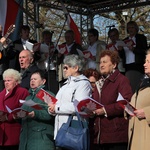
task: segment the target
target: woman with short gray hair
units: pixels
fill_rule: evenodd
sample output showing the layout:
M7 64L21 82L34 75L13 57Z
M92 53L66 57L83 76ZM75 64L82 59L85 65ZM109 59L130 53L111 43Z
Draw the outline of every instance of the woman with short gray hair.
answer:
M65 63L63 64L66 64L71 67L79 66L78 67L78 71L76 72L82 72L85 64L85 60L81 57L77 55L73 54L72 55L68 55L65 57L63 62Z
M84 61L80 56L72 54L73 55L67 55L64 59L64 64L63 68L64 74L67 78L67 80L63 86L61 87L56 96L57 101L56 104L52 105L54 104L49 105L49 112L52 114L56 114L55 121L55 125L54 138L56 138L57 133L62 124L67 122L69 115L75 113L75 108L73 102L74 100L78 100L79 101L91 96L92 90L92 88L89 81L87 77L86 77L82 74L81 73L83 69L84 65Z

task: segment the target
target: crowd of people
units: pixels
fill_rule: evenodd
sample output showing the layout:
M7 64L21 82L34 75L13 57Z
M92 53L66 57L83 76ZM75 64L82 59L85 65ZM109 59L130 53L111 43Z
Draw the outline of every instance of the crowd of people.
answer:
M150 50L147 45L147 40L145 36L138 33L139 29L136 22L132 21L127 23L127 30L128 36L124 39L119 39L119 32L117 28L111 28L108 33L110 43L106 43L98 38L99 34L97 30L93 28L87 32L88 42L88 46L83 46L75 42L75 33L71 30L67 30L64 37L66 42L56 47L52 41L52 31L44 30L42 34L42 41L38 42L29 38L30 29L27 25L23 25L20 30L20 39L13 41L7 45L7 40L2 35L1 31L0 44L1 55L0 62L0 138L0 150L66 150L64 147L55 147L55 139L59 130L64 122L66 123L70 115L74 115L73 120L77 120L75 115L76 109L74 103L75 100L81 101L89 96L102 105L100 109L95 109L89 112L89 118L83 118L88 125L90 137L90 150L142 150L140 149L148 150L150 146L149 138L150 128L149 92L150 88ZM56 103L46 103L39 98L37 94L41 89L45 90L58 100ZM121 94L121 100L125 100L127 104L132 106L133 115L129 115L128 111L121 106L118 102ZM49 78L50 64L55 62L56 66L51 70L56 72L57 82L55 83L52 78ZM41 109L37 109L33 107L22 104L19 100L24 100L28 102L32 101L40 105ZM19 108L27 113L22 117L15 115L7 109L13 110ZM36 49L32 46L32 50L27 47L27 41L35 45ZM54 91L49 88L49 85L58 87ZM0 25L0 30L3 28ZM59 83L59 86L54 85ZM56 60L52 60L56 57Z

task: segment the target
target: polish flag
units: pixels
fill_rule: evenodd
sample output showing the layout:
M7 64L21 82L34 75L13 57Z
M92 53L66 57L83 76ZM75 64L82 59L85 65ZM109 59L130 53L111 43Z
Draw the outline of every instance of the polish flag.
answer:
M65 7L62 1L61 2L62 10L63 10L65 15L67 18L67 23L69 28L74 31L75 37L75 39L76 43L81 44L81 36L77 26L74 21Z
M67 14L67 23L70 29L74 31L75 35L75 39L76 43L81 44L81 36L77 26L74 21L70 15L71 14Z
M7 31L7 30L11 24L15 24L16 18L18 11L19 7L18 3L14 0L0 0L0 24L2 25L3 29L3 33L4 35Z

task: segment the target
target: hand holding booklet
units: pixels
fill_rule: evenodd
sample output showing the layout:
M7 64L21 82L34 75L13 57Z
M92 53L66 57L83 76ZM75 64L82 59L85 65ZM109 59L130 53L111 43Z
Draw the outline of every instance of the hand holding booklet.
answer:
M77 50L78 54L82 57L87 58L85 59L92 58L93 58L93 56L90 51L86 50L82 51L78 49Z
M133 47L137 46L136 45L132 39L126 39L128 40L124 40L124 41L127 46L128 47L132 46Z
M117 40L116 43L117 48L119 46L126 47L135 46L135 44L133 40L132 39L128 39L123 41L121 40Z
M12 110L7 106L6 107L6 108L8 112L9 113L10 113L17 118L23 118L27 116L29 112L21 108L22 107L16 108Z
M74 105L79 114L85 117L90 117L94 110L99 109L103 107L103 105L93 99L89 97L88 97L84 99L79 101L78 100L74 100Z
M62 45L58 45L57 48L58 52L61 54L68 54L69 53L67 49L66 44L60 44Z
M57 101L57 99L52 95L43 89L40 89L38 93L36 95L38 98L48 104L55 104Z
M124 99L120 93L118 95L117 101L120 106L131 116L135 116L134 111L135 110L137 109L133 107L128 101Z

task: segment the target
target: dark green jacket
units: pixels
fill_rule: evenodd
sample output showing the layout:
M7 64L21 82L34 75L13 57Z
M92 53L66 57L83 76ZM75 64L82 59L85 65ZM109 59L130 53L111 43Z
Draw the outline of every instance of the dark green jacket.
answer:
M46 106L41 106L44 108L41 110L37 110L31 107L25 105L21 106L26 110L30 112L33 111L35 112L35 117L33 118L26 117L22 119L22 127L21 131L20 140L19 150L52 150L56 149L54 147L53 135L54 131L54 117L49 114L48 111L48 107ZM44 102L36 97L36 95L39 90L38 88L34 93L30 88L29 92L30 94L26 99L27 101L31 99L32 100L37 103L44 104L45 104Z

